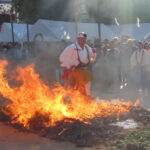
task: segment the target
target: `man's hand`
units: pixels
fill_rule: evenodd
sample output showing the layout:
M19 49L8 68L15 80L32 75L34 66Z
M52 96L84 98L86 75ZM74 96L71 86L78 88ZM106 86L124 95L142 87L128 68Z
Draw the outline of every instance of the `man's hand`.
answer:
M96 53L96 48L92 48L92 52L95 53Z
M94 63L96 60L96 48L92 48L93 55L91 59L90 58L90 63Z

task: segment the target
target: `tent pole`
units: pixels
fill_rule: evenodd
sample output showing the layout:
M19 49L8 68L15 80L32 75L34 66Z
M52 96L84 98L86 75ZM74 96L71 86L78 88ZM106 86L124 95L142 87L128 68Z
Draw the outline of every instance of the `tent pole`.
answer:
M30 41L29 36L29 24L27 22L26 26L27 24L27 41L29 42Z
M79 2L79 0L75 0L74 3L74 8L76 8L75 11L76 9L74 16L75 14L74 18L75 16L74 20L75 24L75 31L76 37L77 39L78 33L78 18L79 14L78 13L79 9L78 11L79 6L78 8Z
M12 35L12 41L14 44L14 26L12 21L11 23Z
M77 39L78 33L78 24L76 20L75 23L75 27L76 37Z
M98 34L99 40L101 43L101 26L99 22L98 24Z

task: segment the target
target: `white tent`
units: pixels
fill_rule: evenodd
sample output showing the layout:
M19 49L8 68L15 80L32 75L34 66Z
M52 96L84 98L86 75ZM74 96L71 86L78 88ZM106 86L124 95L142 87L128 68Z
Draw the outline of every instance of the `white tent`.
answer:
M57 37L57 39L61 40L70 41L74 41L76 38L75 23L70 22L58 21L40 20L46 25L44 26L48 26L46 27L50 29L49 30Z
M6 23L3 23L2 25L2 29L0 33L0 42L12 42L12 31L11 27L8 27L10 26ZM14 40L16 41L20 41L20 40L16 33L14 33Z
M2 25L2 29L0 33L0 42L12 42L12 30L11 23L3 23ZM14 39L15 42L19 42L22 41L23 36L24 36L27 31L27 29L26 24L19 24L13 23ZM31 25L29 25L29 28L31 28Z
M107 39L111 39L115 37L118 37L118 33L117 32L110 29L110 27L109 29L107 25L101 24L101 38L102 40Z
M77 26L77 31L80 32L86 32L88 36L88 39L91 40L98 39L99 38L98 31L98 24L94 23L78 23Z
M72 41L75 39L75 24L70 22L56 21L52 21L41 19L39 19L29 31L29 37L30 41L33 41L34 39L37 34L41 35L42 33L43 40L46 41L53 41L51 42L59 41L63 40ZM39 37L37 37L36 40L41 40L41 38ZM27 35L23 36L26 37L26 36ZM24 38L23 38L24 40L26 39Z
M42 34L44 42L45 41L60 41L62 40L74 42L76 39L76 33L79 32L86 32L88 35L88 39L93 40L98 38L98 24L94 23L78 23L76 24L72 22L57 21L53 21L49 20L39 19L30 30L29 33L30 37L30 41L32 41L37 34ZM35 40L41 40L41 38L40 37Z
M101 32L102 30L102 37L108 38L112 38L112 33L119 37L121 37L123 35L128 35L132 38L139 40L144 40L145 35L149 33L150 31L150 24L148 23L144 23L140 24L140 28L139 26L138 28L136 24L127 24L116 26L118 25L102 25Z

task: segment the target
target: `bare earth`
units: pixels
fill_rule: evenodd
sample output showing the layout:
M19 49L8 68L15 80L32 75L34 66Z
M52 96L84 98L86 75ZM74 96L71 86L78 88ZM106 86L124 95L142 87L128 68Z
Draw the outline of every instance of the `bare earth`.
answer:
M6 125L5 124L0 122L0 150L112 150L101 146L101 145L93 147L87 148L78 148L74 145L72 143L66 142L62 142L50 140L31 133L27 133L21 132L10 126Z

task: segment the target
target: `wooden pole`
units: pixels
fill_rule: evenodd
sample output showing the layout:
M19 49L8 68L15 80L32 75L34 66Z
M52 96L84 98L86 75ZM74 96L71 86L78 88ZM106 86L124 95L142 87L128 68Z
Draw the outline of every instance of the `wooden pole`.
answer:
M76 20L75 23L75 27L76 37L77 39L78 33L78 24Z
M30 42L29 35L29 24L27 22L26 26L27 24L27 41Z
M13 45L15 41L14 38L14 29L13 18L13 14L10 15L11 28L12 35L12 39Z
M11 27L12 31L11 29L12 33L12 42L14 43L15 42L14 37L14 26L12 21L11 23Z
M98 24L98 34L99 40L101 43L101 26L99 22Z

